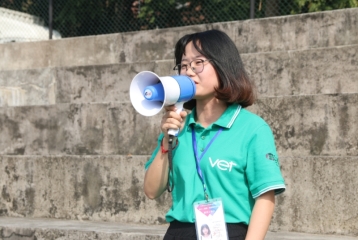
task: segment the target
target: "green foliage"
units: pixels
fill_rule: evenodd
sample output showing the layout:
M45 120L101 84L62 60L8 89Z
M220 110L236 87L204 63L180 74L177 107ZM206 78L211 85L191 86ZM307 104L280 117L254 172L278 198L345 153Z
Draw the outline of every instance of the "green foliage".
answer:
M143 7L140 9L140 13L137 18L143 22L142 28L144 29L161 28L166 27L181 26L193 24L199 24L226 21L230 21L246 19L248 18L250 9L250 2L246 0L238 0L234 1L224 0L195 0L191 1L183 0L156 1L146 0Z
M250 0L65 0L57 1L53 0L53 14L54 18L53 27L61 33L63 37L94 35L148 29L162 28L219 22L242 20L248 19L250 15ZM255 13L255 18L321 11L354 7L358 7L358 0L256 0ZM28 13L40 17L48 24L48 1L40 0L0 0L0 7L3 7Z
M65 0L57 1L53 0L53 27L60 32L63 37L80 36L93 35L120 32L132 31L141 29L133 15L131 7L134 0ZM39 17L44 20L46 25L48 25L49 17L49 1L39 0L0 0L0 7L3 7L14 10L28 13Z
M127 31L133 30L131 23L134 19L130 8L133 1L134 0L67 0L60 4L57 3L54 7L54 27L60 29L61 33L66 36L76 36L93 35Z
M358 7L358 0L296 0L297 6L298 4L298 9L295 10L297 11L292 11L293 14L298 13L313 12L330 10L348 8Z

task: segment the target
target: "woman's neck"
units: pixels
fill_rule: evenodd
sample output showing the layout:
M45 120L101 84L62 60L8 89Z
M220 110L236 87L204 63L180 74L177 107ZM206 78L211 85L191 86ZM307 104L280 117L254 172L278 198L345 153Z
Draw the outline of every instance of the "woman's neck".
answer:
M196 103L196 122L200 123L204 128L208 127L211 124L220 118L220 117L226 109L227 108L227 104L226 103L215 98L208 101L203 101L197 100Z

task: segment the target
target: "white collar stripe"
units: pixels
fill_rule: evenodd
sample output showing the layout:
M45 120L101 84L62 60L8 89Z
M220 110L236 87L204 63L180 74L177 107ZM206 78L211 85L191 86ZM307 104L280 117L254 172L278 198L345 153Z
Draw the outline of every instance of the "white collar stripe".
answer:
M239 104L233 116L227 126L227 128L230 128L234 122L236 118L240 112L241 108L241 104L240 106Z
M279 193L283 192L286 188L284 184L279 184L275 185L267 187L251 197L256 198L265 193L272 190L275 190L276 195L278 193Z

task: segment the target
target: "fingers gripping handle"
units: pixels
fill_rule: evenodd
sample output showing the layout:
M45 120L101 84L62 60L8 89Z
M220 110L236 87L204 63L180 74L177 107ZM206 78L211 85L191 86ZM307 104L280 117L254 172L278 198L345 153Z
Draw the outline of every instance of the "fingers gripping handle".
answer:
M184 110L183 109L184 102L178 102L175 104L176 110L177 108L176 113L180 114L180 112ZM180 129L170 129L169 128L168 133L170 136L174 136L177 137L179 133Z

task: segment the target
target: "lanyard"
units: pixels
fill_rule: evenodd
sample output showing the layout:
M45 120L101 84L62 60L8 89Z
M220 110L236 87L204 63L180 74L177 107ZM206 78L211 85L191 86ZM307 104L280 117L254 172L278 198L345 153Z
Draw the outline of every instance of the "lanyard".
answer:
M199 164L202 158L213 142L222 131L223 130L222 126L215 135L210 141L203 151L200 156L198 156L197 145L196 141L196 137L194 129L194 127L192 127L192 141L194 152L196 163L196 168L199 176L203 185L205 199L208 200L208 195L206 191L206 187L205 182L202 171L201 172L200 166Z

